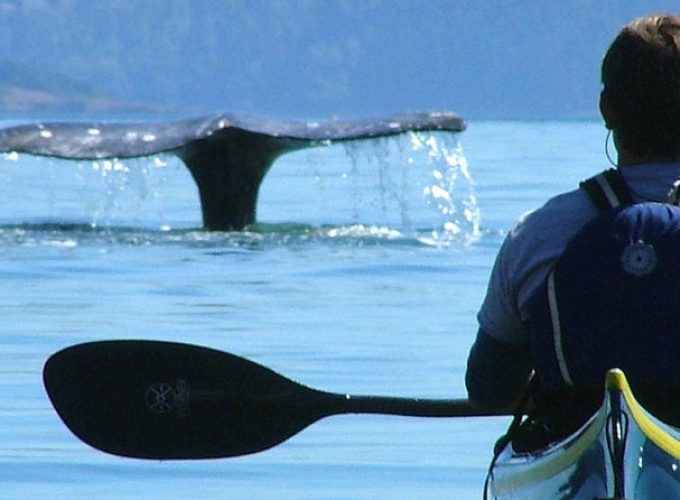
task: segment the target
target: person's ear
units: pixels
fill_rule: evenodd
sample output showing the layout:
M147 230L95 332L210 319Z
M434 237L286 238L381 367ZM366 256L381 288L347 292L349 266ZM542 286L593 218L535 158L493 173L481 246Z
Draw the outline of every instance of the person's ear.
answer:
M609 101L606 91L602 91L600 95L599 108L607 129L612 130L616 121L616 116L614 111Z

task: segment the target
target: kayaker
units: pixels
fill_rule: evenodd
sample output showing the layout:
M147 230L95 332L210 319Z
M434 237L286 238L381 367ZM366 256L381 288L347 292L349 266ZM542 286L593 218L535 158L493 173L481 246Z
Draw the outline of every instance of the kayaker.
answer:
M496 259L485 298L478 315L479 329L468 359L466 383L470 401L485 409L509 409L515 407L525 392L531 375L535 373L538 386L549 376L541 371L552 370L563 375L570 363L587 364L587 359L557 359L562 355L569 357L570 352L543 353L556 342L541 337L555 332L531 331L532 301L541 288L547 287L549 274L572 238L590 221L594 220L600 212L593 195L583 183L580 188L554 197L542 207L522 217L507 236ZM647 15L634 20L622 29L606 53L601 70L603 88L600 97L600 111L617 153L616 169L607 174L614 186L618 183L633 198L623 202L666 201L669 189L680 177L680 15ZM640 338L627 349L653 351L656 347L654 337ZM603 175L587 183L607 199L609 186L602 190ZM608 335L612 332L589 331L582 336ZM668 311L659 306L652 313L668 317ZM596 353L605 363L610 351ZM562 385L579 387L567 379ZM547 366L553 359L555 367Z

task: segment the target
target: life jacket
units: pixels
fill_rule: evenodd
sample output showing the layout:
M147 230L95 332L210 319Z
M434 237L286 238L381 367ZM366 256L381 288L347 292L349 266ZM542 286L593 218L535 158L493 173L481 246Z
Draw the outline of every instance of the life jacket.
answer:
M528 324L531 334L531 347L538 384L549 389L601 385L607 370L615 367L624 369L632 385L636 380L648 384L660 381L666 384L680 385L680 208L671 204L653 202L635 203L619 170L609 170L580 184L601 212L573 237L541 286L533 293L528 303Z

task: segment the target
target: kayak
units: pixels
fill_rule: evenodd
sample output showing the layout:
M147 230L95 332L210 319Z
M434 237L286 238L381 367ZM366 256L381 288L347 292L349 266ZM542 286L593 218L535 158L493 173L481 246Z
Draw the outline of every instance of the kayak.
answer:
M484 499L582 499L595 500L669 499L680 498L680 431L662 422L649 413L635 398L622 371L615 368L606 375L604 402L596 413L572 435L535 452L516 452L510 442L493 461L485 486Z

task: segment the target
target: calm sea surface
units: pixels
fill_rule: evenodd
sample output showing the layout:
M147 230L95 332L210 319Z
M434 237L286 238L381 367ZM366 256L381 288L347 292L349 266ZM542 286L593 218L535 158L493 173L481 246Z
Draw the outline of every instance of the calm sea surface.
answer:
M242 233L209 233L200 230L200 211L195 186L183 164L170 156L122 162L72 162L11 154L0 157L0 461L0 499L148 498L257 499L478 499L494 441L508 425L508 418L425 419L382 416L342 416L327 418L269 451L241 458L204 461L152 462L104 455L75 439L52 409L42 386L41 370L49 354L74 343L107 339L144 338L196 343L245 356L309 386L331 391L365 394L444 398L465 396L463 379L466 356L476 330L475 314L485 292L487 278L505 231L520 214L608 165L603 152L605 131L598 123L474 122L455 140L443 135L406 135L396 139L315 149L286 155L274 164L261 189L257 225Z

